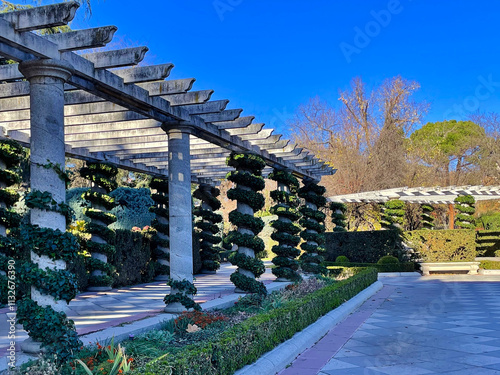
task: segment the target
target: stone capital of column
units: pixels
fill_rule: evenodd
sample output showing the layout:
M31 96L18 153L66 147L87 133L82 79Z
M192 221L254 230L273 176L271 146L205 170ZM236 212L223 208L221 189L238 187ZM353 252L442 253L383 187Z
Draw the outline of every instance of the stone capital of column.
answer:
M74 69L72 65L65 61L52 59L38 59L36 60L32 60L21 62L19 65L19 71L30 81L43 79L46 77L50 77L62 80L64 82L68 81L74 71Z
M176 122L164 122L161 127L167 134L174 134L183 133L192 134L194 130L194 126L190 124L180 121Z

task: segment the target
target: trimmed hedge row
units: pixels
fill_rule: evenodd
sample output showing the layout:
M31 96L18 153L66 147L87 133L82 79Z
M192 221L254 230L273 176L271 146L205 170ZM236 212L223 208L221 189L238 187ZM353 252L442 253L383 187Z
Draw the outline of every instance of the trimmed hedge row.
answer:
M480 262L480 266L479 267L480 269L491 270L500 270L500 261L496 261L484 260Z
M369 286L377 280L377 273L374 268L364 270L352 277L314 292L303 298L289 302L278 308L254 316L241 323L234 326L217 337L197 345L189 346L173 354L167 354L149 363L145 367L134 370L130 374L153 375L169 374L171 367L173 375L231 375L237 370L255 361L262 355L290 338L296 333L313 323L320 317L337 307Z
M476 232L476 247L477 255L481 257L489 257L500 256L500 230L482 230Z
M434 231L424 230L409 231L405 233L406 241L419 255L422 260L428 262L445 262L450 261L454 262L465 261L474 261L476 254L475 231L468 229L456 229L452 230L438 230Z
M398 230L378 230L380 231L346 232L325 233L326 261L334 262L338 256L342 255L346 256L351 262L366 263L376 263L382 256L389 255L398 257L400 245L400 234Z
M332 269L329 267L343 267L341 268L348 267L371 267L375 268L380 272L411 272L415 271L415 263L412 262L408 263L379 264L375 263L355 263L351 262L347 263L333 262L325 262L324 264L328 269Z

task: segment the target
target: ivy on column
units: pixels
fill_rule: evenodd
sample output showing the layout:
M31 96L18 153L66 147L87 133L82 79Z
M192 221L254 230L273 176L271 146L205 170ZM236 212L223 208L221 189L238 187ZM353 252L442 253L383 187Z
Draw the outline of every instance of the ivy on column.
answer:
M195 227L200 231L199 235L200 239L200 254L202 262L202 273L215 273L220 267L220 247L216 245L221 243L222 239L218 234L221 231L218 225L223 220L222 216L214 212L221 208L221 203L217 197L221 194L218 188L205 184L200 184L197 189L193 192L193 197L202 201L201 205L194 209L193 214L201 219L195 223Z
M156 280L168 280L170 276L170 260L169 225L169 213L168 204L169 200L168 189L168 181L166 178L158 177L154 177L149 185L155 192L150 195L155 203L155 206L150 207L149 211L153 213L157 216L152 222L152 226L157 232L152 240L152 244L154 247L153 254L156 261L155 264L155 270Z
M83 247L92 255L86 261L87 270L90 272L89 285L89 290L101 291L110 289L113 282L113 277L114 269L108 262L108 258L112 256L115 252L114 241L115 243L115 231L107 227L116 221L116 216L108 212L117 205L113 198L108 195L112 190L116 189L117 185L115 178L118 172L117 168L111 164L103 163L87 163L87 166L80 169L80 175L93 183L92 188L82 194L82 198L90 203L90 207L85 208L83 212L90 220L84 227L84 231L90 235L90 238L83 241Z
M295 222L301 217L296 209L299 203L298 199L296 195L299 187L299 181L289 172L282 170L274 170L267 178L278 182L278 188L270 193L271 197L276 203L271 209L271 213L277 215L278 219L272 222L271 225L276 231L270 237L279 244L274 246L271 251L278 255L271 260L276 267L272 269L272 273L276 276L278 281L298 281L302 279L297 271L299 267L299 263L295 258L301 253L296 247L300 242L300 237L297 235L301 229Z
M332 213L331 215L332 223L336 226L333 228L333 232L347 232L346 228L347 226L345 213L347 212L347 208L345 204L340 202L330 202L330 209Z
M266 295L267 291L264 284L254 279L265 273L265 267L259 257L265 250L264 242L258 235L264 226L263 220L254 216L255 211L261 210L265 203L264 196L259 192L265 188L265 181L261 175L266 163L259 155L240 153L232 153L227 159L227 165L235 168L236 170L228 173L226 178L237 185L226 192L228 198L237 201L237 209L229 213L229 221L239 229L230 232L227 237L228 241L238 246L238 251L232 254L229 259L232 264L239 267L230 277L231 281L235 284L237 292L243 292L256 293Z
M402 227L404 222L405 210L405 202L401 200L394 199L386 202L382 205L381 222L382 228L390 230L398 229L399 231Z
M475 229L474 221L475 205L475 198L471 195L462 195L455 198L455 209L459 212L455 218L455 226L462 229Z
M431 205L427 204L422 204L421 206L422 212L421 216L423 229L427 229L430 230L434 228L434 219L432 215L431 214L434 210L434 209Z
M299 223L304 229L300 234L304 241L301 245L301 249L305 252L300 256L302 270L307 273L320 274L326 274L327 270L321 264L324 259L322 255L325 251L324 244L325 240L324 235L325 229L324 222L326 215L319 210L326 204L326 198L323 196L327 189L311 180L304 180L304 186L299 189L298 193L299 197L304 199L304 205L299 209L303 216Z
M12 206L21 198L15 190L8 188L20 182L21 178L17 170L25 149L15 141L1 138L0 143L0 304L6 304L10 301L14 302L15 298L13 299L8 297L9 271L12 271L14 263L8 258L12 258L15 252L15 243L10 235L12 230L19 227L21 219L20 215L13 211Z

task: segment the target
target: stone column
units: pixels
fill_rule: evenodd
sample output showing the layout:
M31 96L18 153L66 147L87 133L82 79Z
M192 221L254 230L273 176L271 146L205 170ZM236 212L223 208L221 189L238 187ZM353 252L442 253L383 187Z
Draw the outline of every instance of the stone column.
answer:
M63 171L65 164L64 122L64 83L71 77L73 70L71 65L63 61L48 59L27 61L20 64L18 68L30 83L30 128L31 132L30 147L31 151L30 158L31 163L30 178L32 190L47 191L51 193L54 200L59 203L65 202L66 187L53 168L43 168L49 163L59 166ZM45 210L31 209L31 224L56 230L66 231L65 217L61 213ZM49 307L58 312L64 312L67 306L66 302L40 292L32 285L31 290L31 299L43 307ZM60 259L54 260L31 252L31 260L41 269L66 270L66 262ZM22 351L32 353L41 352L40 343L29 338L21 344Z
M190 155L190 127L179 125L165 128L168 135L168 144L169 160L168 164L169 176L168 184L169 188L169 228L170 250L170 274L171 280L176 281L188 280L191 284L193 280L192 232L192 224L191 176ZM187 310L181 303L169 303L165 308L165 311L173 313ZM171 294L181 292L172 287Z
M19 71L30 81L30 127L31 133L30 146L31 152L30 156L31 164L30 177L32 190L47 191L51 193L54 200L59 203L65 202L66 186L53 168L46 168L42 166L51 163L58 166L64 171L65 164L64 121L64 83L72 76L73 68L69 63L62 61L49 59L25 61L19 65ZM65 216L58 212L35 209L31 209L31 224L62 231L66 230ZM52 296L44 295L32 287L31 298L41 306L50 306L57 311L64 311L67 305L64 301L56 301ZM31 259L39 268L66 269L66 262L60 259L55 261L50 259L46 256L39 256L32 252Z

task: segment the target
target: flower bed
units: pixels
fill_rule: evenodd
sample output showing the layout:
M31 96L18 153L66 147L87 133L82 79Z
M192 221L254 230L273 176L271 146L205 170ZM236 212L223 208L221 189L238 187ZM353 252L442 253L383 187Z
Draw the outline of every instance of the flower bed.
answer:
M321 317L375 282L377 278L376 269L356 269L356 274L348 279L341 281L326 277L312 278L296 284L290 284L284 290L267 295L250 294L240 299L233 307L221 311L184 313L174 320L167 321L163 324L162 329L145 333L121 344L132 369L121 373L148 375L173 374L205 375L214 374L232 374L238 369L257 360L260 356L288 339ZM101 343L97 346L84 348L78 357L92 369L94 374L112 374L109 370L111 363L106 350L108 343ZM75 361L56 372L63 375L76 375L87 374L81 365Z

